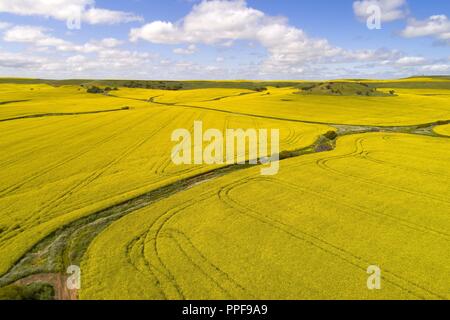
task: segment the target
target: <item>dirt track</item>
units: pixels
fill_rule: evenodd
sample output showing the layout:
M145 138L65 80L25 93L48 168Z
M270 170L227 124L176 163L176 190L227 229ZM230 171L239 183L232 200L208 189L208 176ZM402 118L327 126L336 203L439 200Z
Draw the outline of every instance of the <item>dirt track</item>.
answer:
M69 290L66 285L67 277L69 276L55 273L50 273L48 274L38 274L27 277L15 282L15 284L20 285L28 285L33 283L40 282L51 284L54 288L55 292L55 300L78 300L78 294L77 290Z

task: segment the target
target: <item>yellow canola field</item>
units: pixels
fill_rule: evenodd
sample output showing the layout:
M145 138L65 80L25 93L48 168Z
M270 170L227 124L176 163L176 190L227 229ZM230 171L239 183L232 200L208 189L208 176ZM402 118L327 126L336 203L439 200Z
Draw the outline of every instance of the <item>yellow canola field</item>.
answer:
M127 216L111 225L94 240L83 260L82 288L79 295L83 299L450 299L450 199L448 160L450 156L450 139L399 134L370 133L339 138L336 150L282 161L280 174L272 177L261 177L257 168L239 171L184 191ZM368 267L374 265L381 269L381 290L367 290Z
M389 97L335 96L297 94L298 89L290 88L268 88L268 92L248 92L242 89L240 94L231 94L227 97L219 95L214 95L213 89L204 89L175 92L166 92L161 96L155 98L155 102L184 105L193 107L218 110L224 112L232 112L240 114L252 114L267 117L274 117L295 120L333 124L396 126L402 126L436 122L440 120L450 120L450 90L422 89L380 89L385 91L395 90L399 96ZM215 97L211 99L200 99L204 96Z
M315 142L318 136L329 131L329 127L277 121L175 107L170 107L129 99L87 94L76 87L23 86L1 85L0 101L31 100L26 102L13 102L0 106L0 118L4 119L20 115L53 112L81 112L131 106L130 110L102 113L15 120L0 123L0 214L0 275L8 271L22 256L47 235L71 222L123 201L185 178L216 168L220 165L176 166L171 162L171 152L175 143L171 142L171 133L178 128L191 129L195 120L203 120L205 128L280 128L281 150L292 150L308 146ZM133 89L120 89L116 94L133 97ZM134 98L141 99L146 95L138 90ZM147 97L159 93L147 89Z
M79 86L69 86L55 87L43 84L28 85L14 84L0 84L0 120L8 119L26 116L53 113L81 113L120 109L120 108L125 107L139 108L148 106L145 102L126 99L122 99L95 94L87 94L86 89Z
M446 136L450 136L450 124L448 125L439 126L435 127L434 131L439 134Z

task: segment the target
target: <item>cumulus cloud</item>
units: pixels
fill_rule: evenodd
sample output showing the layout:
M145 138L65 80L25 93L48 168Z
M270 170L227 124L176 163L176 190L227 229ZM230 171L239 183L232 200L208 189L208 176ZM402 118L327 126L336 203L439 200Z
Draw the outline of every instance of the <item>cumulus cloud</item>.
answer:
M135 21L142 21L142 17L127 12L117 11L100 8L95 8L95 0L54 0L50 1L46 0L16 0L10 1L2 0L0 3L0 12L8 13L25 16L40 16L52 18L58 20L65 21L71 19L79 19L90 24L113 24L130 22Z
M112 48L117 47L123 44L123 41L119 40L115 38L105 38L98 42L97 42L100 46L108 48Z
M67 41L57 38L51 36L46 33L46 29L42 27L28 26L16 26L6 31L3 38L4 41L11 42L25 43L32 44L37 46L46 47L61 47L69 45Z
M268 15L249 6L245 0L212 0L198 2L181 21L154 21L130 31L129 39L133 41L146 41L174 46L173 53L184 56L191 55L198 51L199 44L216 46L218 51L230 50L234 44L248 44L250 49L260 54L249 56L238 63L225 63L222 57L211 63L197 63L176 57L171 60L150 53L124 50L124 42L114 38L94 40L79 44L53 35L52 30L40 27L7 25L3 33L4 42L24 43L31 55L0 52L0 67L21 69L20 74L30 69L35 76L58 77L101 77L140 78L163 77L167 79L218 79L255 78L266 79L319 78L367 76L390 70L391 74L401 72L405 75L418 72L437 73L446 71L447 61L427 61L422 57L406 55L400 51L387 49L369 50L348 50L332 44L326 39L315 38L307 34L301 29L290 24L286 18ZM35 15L54 18L60 20L68 19L75 8L82 8L82 21L92 24L106 24L139 20L136 16L125 12L96 8L94 0L52 0L52 5L42 0L17 0L5 5L4 1L0 0L0 11L28 15ZM381 0L379 2L389 13L384 19L394 20L403 15L396 11L405 12L404 1L392 0L395 5L388 6ZM444 37L446 32L439 32L440 37ZM36 6L37 1L43 5Z
M401 58L396 61L396 64L403 66L414 66L421 65L426 63L426 59L423 57L410 56L406 56Z
M361 0L353 2L353 9L355 14L360 20L364 21L373 14L370 9L371 6L378 6L381 10L381 20L384 22L389 22L397 20L403 19L407 16L408 12L406 6L406 0Z
M143 18L128 12L114 11L106 9L90 8L82 13L82 20L90 24L110 24L127 23L137 21L143 21Z
M177 48L173 50L174 53L180 55L190 55L194 54L197 50L197 49L196 45L192 44L185 48Z
M0 30L3 30L8 28L12 26L12 24L5 22L1 22L0 20Z
M114 38L107 38L100 40L92 40L82 44L77 44L52 36L49 29L33 26L16 26L5 31L3 39L6 42L22 43L30 46L29 56L23 53L18 54L5 52L0 52L0 67L4 68L20 70L30 75L41 77L43 73L50 76L62 77L60 76L72 77L76 75L82 75L86 77L99 76L112 76L117 72L118 77L127 72L134 74L143 70L152 61L153 55L149 53L126 50L121 49L123 42ZM42 56L38 55L43 52Z
M131 41L143 40L158 44L185 44L190 45L201 44L225 46L229 46L238 41L246 41L254 44L258 44L267 50L269 56L258 63L259 73L264 75L275 74L290 74L294 76L300 76L312 68L307 66L313 64L367 62L372 61L388 61L392 62L405 56L396 50L347 50L333 45L326 39L313 38L300 29L289 24L288 20L283 17L270 16L259 10L249 7L245 0L238 0L230 1L224 0L213 0L209 1L203 1L193 7L190 13L179 21L174 22L166 21L153 21L139 28L131 29L129 36ZM404 5L404 1L392 0L389 5L382 0L378 2L387 10L387 19L394 19L394 12ZM179 54L188 54L190 50L179 48L174 51Z
M421 67L421 69L423 72L430 73L436 73L440 74L442 73L446 73L450 72L450 64L434 64L430 65L426 65Z
M42 27L32 26L16 26L7 30L4 34L3 40L7 42L25 43L40 48L53 48L59 51L69 52L72 51L82 53L89 53L100 52L104 50L117 47L121 45L122 41L112 38L108 38L98 41L90 41L84 44L80 45L52 36L49 32L50 30Z
M267 19L263 12L248 7L244 0L231 1L221 0L215 0L211 1L203 1L199 4L194 6L193 10L181 21L175 23L163 21L155 21L144 26L142 28L132 29L130 33L131 40L134 41L141 39L156 43L170 44L189 43L200 43L214 44L230 40L249 39L254 39L256 36L257 27L268 24L263 20Z
M135 79L137 74L144 72L151 74L155 72L152 66L155 56L148 53L144 53L126 50L113 48L109 49L104 49L99 52L84 54L75 54L70 56L54 54L51 50L42 55L35 51L26 53L8 52L4 52L0 50L0 70L5 74L11 71L19 72L19 76L42 77L67 78L76 76L88 78L117 77L123 78L127 77ZM162 69L157 71L161 73Z
M0 67L7 68L19 69L26 68L26 69L31 68L36 68L43 64L43 59L36 57L32 59L28 56L18 53L14 53L4 52L0 51Z
M130 41L143 40L158 44L186 44L231 45L236 41L242 40L257 43L266 49L269 53L269 58L262 64L262 68L273 71L278 70L284 72L292 71L297 73L302 70L301 65L311 61L318 62L326 60L332 61L338 59L364 59L365 53L349 52L330 44L328 40L311 38L304 31L289 24L286 18L269 16L262 12L248 6L245 0L228 1L224 0L214 0L210 1L203 1L196 5L188 15L178 22L160 21L154 21L139 28L135 28L130 31ZM187 53L186 49L176 49L176 53ZM374 57L375 52L371 52L370 58Z
M404 57L404 53L398 50L390 50L385 48L381 48L376 50L368 49L363 50L347 51L343 52L343 60L347 62L352 62L358 61L362 62L387 61L394 61Z
M431 36L441 41L445 41L450 44L450 21L446 15L434 15L425 20L421 21L414 19L410 19L407 26L401 33L401 35L407 38L423 37L427 36Z

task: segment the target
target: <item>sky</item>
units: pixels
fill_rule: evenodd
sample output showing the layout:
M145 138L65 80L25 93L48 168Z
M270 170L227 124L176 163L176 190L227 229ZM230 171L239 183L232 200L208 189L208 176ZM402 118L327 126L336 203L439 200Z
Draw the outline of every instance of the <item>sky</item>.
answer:
M175 0L154 1L149 0L0 0L0 77L26 77L56 79L81 78L89 79L208 80L247 79L263 80L365 78L398 78L416 75L450 75L450 1L436 0Z

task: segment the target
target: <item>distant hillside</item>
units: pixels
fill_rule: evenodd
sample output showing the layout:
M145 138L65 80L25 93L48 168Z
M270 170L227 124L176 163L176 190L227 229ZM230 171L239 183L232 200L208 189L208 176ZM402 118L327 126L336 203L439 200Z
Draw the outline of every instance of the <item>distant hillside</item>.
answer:
M80 85L88 88L94 86L103 87L107 86L112 87L121 87L138 88L151 89L174 90L188 90L195 89L218 88L249 89L248 90L262 91L267 87L298 87L307 86L313 84L313 81L308 82L294 81L169 81L147 80L96 80L80 79L58 80L32 79L6 78L0 78L0 83L29 84L47 84L53 86L76 85Z
M450 76L416 76L397 80L373 80L363 81L374 87L379 88L393 88L416 89L450 89Z
M173 90L187 90L196 89L219 88L245 89L258 91L262 91L268 87L294 87L300 89L310 89L310 94L317 94L338 95L338 91L342 92L342 95L356 95L361 91L361 95L380 96L384 93L368 91L367 86L374 89L384 88L427 89L450 89L450 76L421 76L395 80L377 80L363 79L339 80L323 82L317 81L253 81L249 80L237 81L201 81L197 80L193 81L123 80L109 80L75 79L59 80L37 79L15 78L0 78L0 83L27 84L47 84L53 86L76 85L88 88L93 86L104 87L122 87L152 89ZM331 82L333 84L331 89L326 88ZM326 83L325 88L322 86Z
M414 76L406 78L404 79L422 79L426 78L438 80L450 80L450 75L440 75L428 76L424 75L422 76Z
M314 84L310 86L302 88L299 92L299 94L314 95L321 95L344 96L376 96L381 97L390 96L394 96L396 92L392 91L389 93L379 92L376 88L372 87L367 84L358 82L324 82L322 83Z

